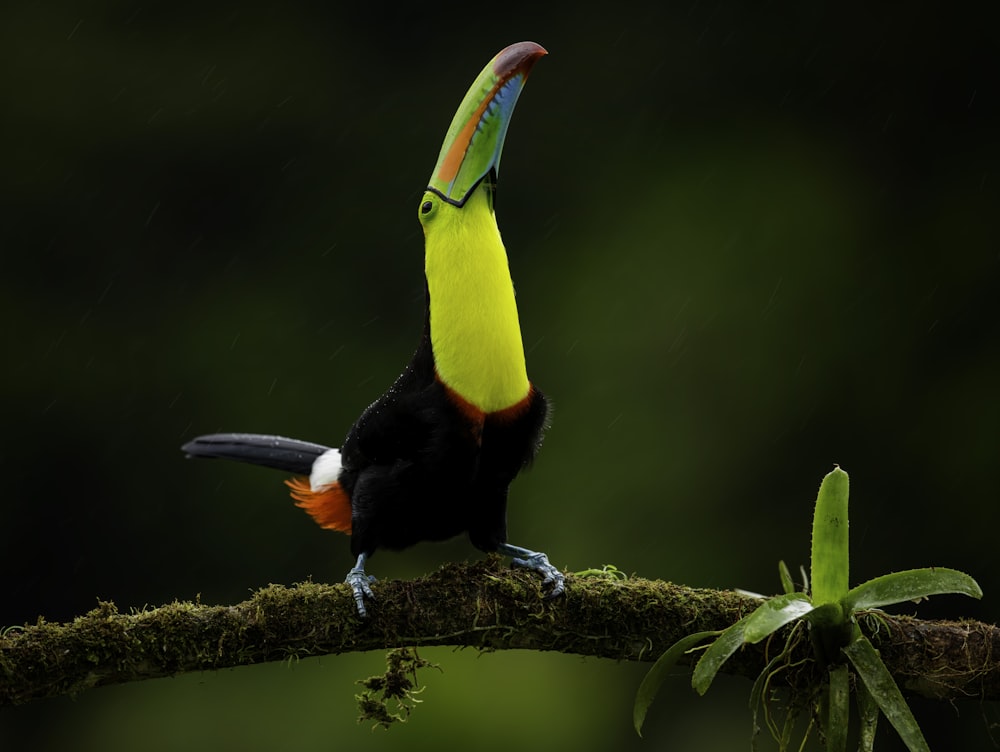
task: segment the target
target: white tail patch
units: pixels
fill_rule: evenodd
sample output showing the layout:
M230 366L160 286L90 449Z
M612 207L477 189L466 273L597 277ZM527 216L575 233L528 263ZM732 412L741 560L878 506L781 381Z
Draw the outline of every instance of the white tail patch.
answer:
M310 476L310 486L313 492L317 492L329 487L337 482L342 468L340 449L330 449L318 457L313 463Z

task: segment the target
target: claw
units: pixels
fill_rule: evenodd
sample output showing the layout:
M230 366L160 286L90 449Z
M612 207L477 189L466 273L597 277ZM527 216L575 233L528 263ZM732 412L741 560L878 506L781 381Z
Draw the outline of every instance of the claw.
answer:
M376 599L369 585L376 581L375 577L366 573L364 567L366 556L363 552L358 558L355 567L350 570L344 580L351 588L360 618L367 618L367 611L365 605L365 598Z
M511 556L513 565L534 570L543 575L542 585L551 587L546 597L548 599L561 595L565 589L565 579L563 573L550 563L546 554L504 543L498 547L498 552L505 555Z

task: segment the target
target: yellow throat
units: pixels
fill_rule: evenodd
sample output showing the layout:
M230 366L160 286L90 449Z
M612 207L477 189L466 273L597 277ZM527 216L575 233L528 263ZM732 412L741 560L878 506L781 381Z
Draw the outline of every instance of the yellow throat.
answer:
M487 413L511 407L527 397L530 387L527 375L514 291L505 250L493 212L491 189L485 181L470 195L463 208L446 202L433 192L427 191L421 200L420 217L425 236L425 271L429 292L431 343L438 375L442 382L466 400Z

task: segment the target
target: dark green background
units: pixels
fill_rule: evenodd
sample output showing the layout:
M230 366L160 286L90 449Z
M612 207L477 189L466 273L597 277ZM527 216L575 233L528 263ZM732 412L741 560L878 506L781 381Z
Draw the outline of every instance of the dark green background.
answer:
M415 347L422 316L422 243L415 209L450 119L469 83L491 56L509 42L532 38L549 48L522 97L503 158L498 214L512 264L531 376L555 401L555 419L539 461L513 488L509 526L513 542L542 549L570 571L602 565L697 586L778 590L776 562L808 563L811 505L821 476L839 462L852 477L852 582L911 566L946 565L972 573L987 592L983 603L943 597L904 612L997 620L998 430L1000 423L1000 284L997 18L972 5L692 2L653 7L614 4L531 7L291 3L256 6L192 3L19 3L1 11L0 333L3 350L2 624L68 619L108 598L124 609L197 596L207 603L233 603L265 583L341 579L351 563L346 539L320 530L289 502L278 474L246 466L184 462L177 447L195 434L224 430L275 432L337 445L356 415L394 378ZM354 725L354 680L382 670L381 654L318 659L112 688L0 712L0 745L5 749L695 749L746 749L749 681L725 678L698 702L683 677L664 689L640 742L630 728L632 695L646 667L566 656L430 650L445 672L425 671L425 701L408 726L385 734ZM971 701L955 707L917 701L917 712L936 749L985 749L998 712ZM477 553L462 540L377 556L369 570L381 577L411 577Z

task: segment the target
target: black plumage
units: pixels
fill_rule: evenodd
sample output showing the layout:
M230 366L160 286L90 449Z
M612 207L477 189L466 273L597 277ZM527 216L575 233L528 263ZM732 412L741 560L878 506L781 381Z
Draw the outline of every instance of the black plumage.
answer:
M524 403L502 413L477 414L436 378L428 327L410 364L386 393L366 409L350 430L341 450L343 468L339 481L350 498L353 510L351 547L354 555L371 554L378 548L403 549L421 541L444 540L467 532L473 545L490 553L506 542L506 507L509 484L531 462L540 445L548 411L547 401L540 391L532 389Z

